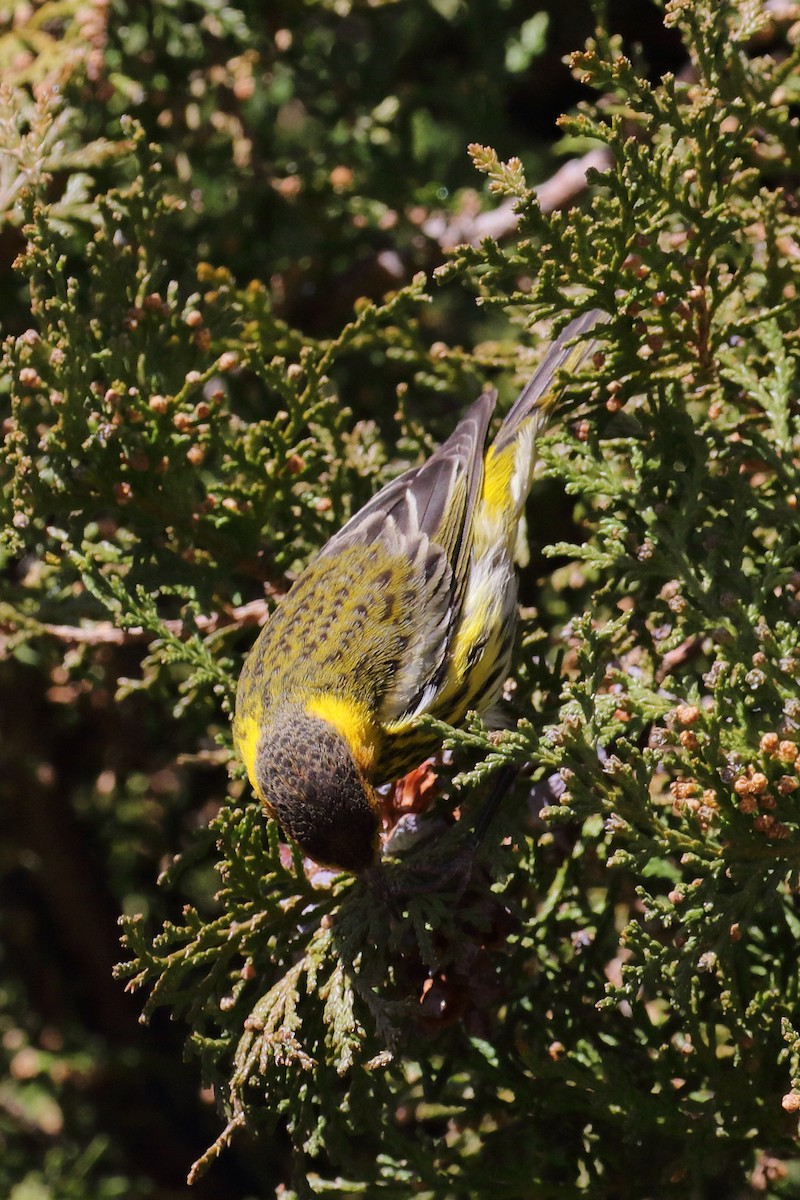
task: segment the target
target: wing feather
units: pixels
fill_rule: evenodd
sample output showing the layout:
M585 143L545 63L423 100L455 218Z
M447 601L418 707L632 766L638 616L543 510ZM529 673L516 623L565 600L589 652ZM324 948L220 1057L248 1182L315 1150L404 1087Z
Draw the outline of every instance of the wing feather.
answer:
M449 633L461 610L472 543L474 510L482 487L484 450L488 426L496 395L486 392L473 404L447 440L423 464L408 471L387 485L347 522L322 550L322 556L336 553L348 545L382 542L390 555L403 554L412 565L417 583L415 635L409 644L404 660L383 700L379 717L389 722L417 708L421 696L435 690L444 666Z
M423 532L450 555L460 544L482 482L483 455L488 424L496 399L496 392L486 392L475 401L447 440L421 465L410 469L391 481L354 514L328 542L321 553L328 554L347 542L369 543L380 537L383 524L390 518L399 532L408 536Z

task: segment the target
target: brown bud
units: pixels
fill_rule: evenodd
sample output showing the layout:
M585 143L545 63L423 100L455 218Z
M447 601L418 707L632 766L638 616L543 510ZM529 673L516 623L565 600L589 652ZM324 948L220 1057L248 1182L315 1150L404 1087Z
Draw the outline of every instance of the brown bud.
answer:
M41 386L42 381L37 371L31 367L23 367L19 372L19 381L22 386L34 388Z
M788 740L780 741L778 749L778 757L782 762L791 763L796 760L798 753L798 748L796 744Z
M329 180L335 192L342 192L351 188L353 183L353 172L348 166L340 165L333 168L329 174Z

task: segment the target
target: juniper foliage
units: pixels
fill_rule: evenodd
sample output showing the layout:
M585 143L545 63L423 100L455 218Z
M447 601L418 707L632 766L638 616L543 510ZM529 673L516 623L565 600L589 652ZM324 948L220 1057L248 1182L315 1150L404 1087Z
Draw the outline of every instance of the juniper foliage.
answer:
M164 1007L187 1028L189 1049L220 1110L220 1134L191 1170L197 1179L234 1140L255 1137L255 1154L277 1132L291 1144L291 1194L541 1197L772 1193L796 1187L800 1064L797 973L799 644L797 320L798 29L770 22L757 3L671 0L663 17L681 36L691 67L651 84L603 24L571 67L598 98L562 124L572 147L606 146L608 158L583 207L543 214L521 164L476 144L474 164L519 211L519 240L459 248L438 277L476 290L484 308L511 316L522 341L543 317L559 323L595 305L610 314L598 356L571 392L572 406L539 445L543 472L529 509L532 534L544 489L558 489L572 507L574 536L546 547L552 563L521 626L504 731L439 729L455 763L416 773L394 792L389 817L424 808L421 837L391 843L383 885L308 869L252 800L232 753L226 713L253 627L318 545L382 482L431 447L418 398L442 398L440 433L487 372L508 374L519 355L507 341L447 354L425 335L426 282L419 276L380 303L361 302L352 320L328 339L306 334L276 313L272 289L198 262L192 282L170 275L169 237L184 216L164 181L163 163L135 123L128 123L114 181L96 196L85 253L75 256L75 221L48 198L43 175L26 179L24 271L35 327L6 343L10 403L1 471L8 582L2 613L10 653L53 661L53 638L72 639L61 678L118 687L119 704L168 719L213 803L209 831L174 830L179 853L161 878L175 907L156 936L151 916L127 912L120 978L141 995L146 1019ZM342 384L363 374L411 382L417 408L401 393L398 433L341 406ZM509 762L525 767L471 866L465 856L471 826L496 773Z

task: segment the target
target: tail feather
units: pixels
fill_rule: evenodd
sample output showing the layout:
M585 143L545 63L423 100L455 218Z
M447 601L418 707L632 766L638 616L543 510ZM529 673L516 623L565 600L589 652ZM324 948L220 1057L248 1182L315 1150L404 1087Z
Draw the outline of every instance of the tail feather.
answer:
M522 391L506 417L493 444L494 453L498 453L514 439L521 423L536 409L541 415L543 425L556 406L564 388L552 386L559 371L577 371L596 349L598 344L594 338L575 341L609 319L608 314L597 308L581 315L569 323L551 346L529 382Z

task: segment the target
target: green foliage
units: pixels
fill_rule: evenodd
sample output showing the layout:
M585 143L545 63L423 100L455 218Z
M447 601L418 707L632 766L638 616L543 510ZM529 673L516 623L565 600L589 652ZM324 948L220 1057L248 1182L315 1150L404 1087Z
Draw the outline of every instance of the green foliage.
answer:
M340 70L336 21L350 21L358 59L377 31L395 30L391 64L423 21L413 5L385 5L370 15L332 5L265 40L247 11L203 3L197 28L181 20L182 6L161 6L158 50L195 63L191 99L156 60L157 104L133 84L136 27L108 31L116 106L139 110L98 166L110 176L67 215L43 167L8 169L9 208L23 221L32 328L8 338L2 371L8 406L0 474L6 577L0 614L14 671L37 670L71 698L116 688L115 719L141 722L137 753L157 753L150 824L132 800L141 784L110 717L78 776L82 807L98 819L114 796L117 841L126 818L136 850L118 854L114 891L128 955L117 974L141 994L148 1020L164 1007L189 1029L189 1049L222 1114L222 1132L192 1169L194 1178L252 1134L257 1158L277 1135L292 1147L283 1194L616 1197L793 1193L800 1171L796 1148L800 1087L797 954L800 614L797 215L796 29L769 28L759 5L672 0L664 17L681 35L692 69L651 84L604 27L571 64L599 99L562 123L567 137L608 149L582 208L544 214L526 180L527 165L474 142L473 163L519 211L519 240L460 247L440 273L522 328L599 305L610 314L599 353L539 451L543 467L528 519L553 561L522 624L503 734L438 727L454 762L413 773L387 797L388 846L380 873L358 880L312 868L278 840L233 763L225 713L254 628L308 557L383 481L428 450L476 388L483 368L509 365L505 345L466 352L431 343L441 317L418 275L320 338L292 316L284 287L295 238L311 216L296 216L268 247L284 279L242 284L229 269L175 253L234 208L233 196L202 181L218 156L242 144L272 105L278 115L265 159L302 186L273 190L288 205L324 198L313 260L331 230L354 218L339 254L362 248L387 214L401 165L423 174L443 139L418 105L385 136L397 110L377 84L325 134L328 73L311 96L310 67ZM545 21L525 17L487 52L516 72L539 50ZM48 1067L39 1050L12 1069L12 1102L41 1123L52 1091L28 1085ZM476 855L468 833L503 766L527 764ZM141 125L169 129L180 112L188 130L184 168L150 146ZM25 740L24 788L47 783L38 735ZM547 488L558 490L569 513L552 532L536 520ZM209 122L216 86L245 99L228 121ZM30 1035L9 1016L2 1045L19 1055ZM93 1166L74 1154L62 1168L72 1190ZM158 899L148 885L157 856L173 856ZM240 267L251 215L245 207L229 259ZM309 261L305 278L320 284L332 266ZM56 1157L31 1186L48 1196ZM269 87L248 87L266 55ZM42 107L43 163L54 120ZM229 71L211 70L204 35ZM117 1195L110 1166L97 1194ZM483 6L461 28L479 33ZM414 242L402 217L397 246ZM190 178L209 207L186 195ZM442 4L431 21L457 18ZM436 419L418 415L435 398Z

